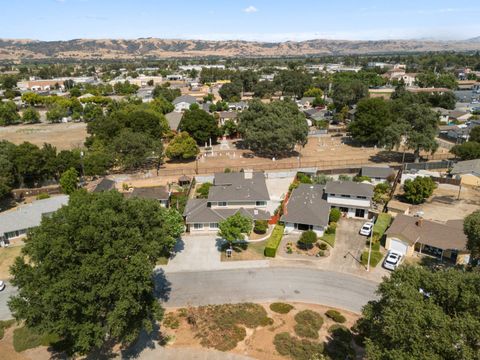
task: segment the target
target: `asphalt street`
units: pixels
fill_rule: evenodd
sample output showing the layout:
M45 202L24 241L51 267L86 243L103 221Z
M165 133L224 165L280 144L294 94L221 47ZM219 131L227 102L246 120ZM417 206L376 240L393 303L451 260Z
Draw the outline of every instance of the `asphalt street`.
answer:
M315 269L279 267L269 267L267 268L223 270L207 271L170 272L166 274L161 270L156 270L155 277L157 288L157 294L165 306L170 307L197 306L201 305L245 302L292 301L321 304L360 313L362 307L370 300L375 299L375 290L378 284L374 282L349 274ZM6 289L0 293L0 320L8 319L12 317L7 305L8 299L17 292L8 282Z

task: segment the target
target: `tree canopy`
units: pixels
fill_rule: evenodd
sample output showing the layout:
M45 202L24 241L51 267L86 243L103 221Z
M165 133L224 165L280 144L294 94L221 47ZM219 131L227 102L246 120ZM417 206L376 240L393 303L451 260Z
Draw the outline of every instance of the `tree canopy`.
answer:
M239 241L244 240L245 234L249 234L251 232L253 225L253 220L237 212L233 215L229 217L225 220L219 223L219 229L218 236L230 242Z
M466 217L464 221L464 232L466 235L468 240L467 243L467 249L471 251L472 258L480 258L480 209L471 214Z
M300 113L297 106L293 102L285 101L276 101L270 104L264 104L259 101L252 101L249 106L249 109L242 112L239 117L239 131L242 135L245 144L249 149L262 155L271 156L282 156L292 152L296 144L303 145L307 142L308 126L304 115Z
M423 202L432 195L434 190L436 186L435 182L429 177L424 177L418 176L413 180L407 179L403 186L405 200L413 204L419 204Z
M450 152L462 160L472 160L480 158L480 143L475 141L467 141L467 142L453 146Z
M77 189L78 185L78 174L75 168L70 168L63 173L60 178L60 185L64 193L69 195L71 194Z
M180 130L187 132L196 141L198 145L203 146L211 140L213 144L217 143L217 139L220 134L216 119L211 115L205 111L200 109L194 109L185 111L179 125Z
M365 337L366 357L371 360L396 359L478 359L480 336L480 273L453 269L434 272L423 267L402 266L383 280L377 291L380 299L369 302L362 311L363 316L356 325L360 334Z
M12 284L18 287L18 294L8 302L16 320L24 320L27 326L38 328L44 332L57 334L63 341L69 352L85 354L110 340L127 344L133 342L144 328L151 330L156 317L161 314L159 304L154 295L154 286L152 272L159 256L168 254L183 229L182 217L176 210L163 208L157 201L136 198L127 200L119 192L89 193L78 191L71 196L69 203L50 217L44 217L40 226L31 231L21 254L16 260L11 270L13 276Z
M181 132L173 138L169 144L166 149L166 156L172 160L184 160L195 159L199 152L199 149L194 139L186 132Z

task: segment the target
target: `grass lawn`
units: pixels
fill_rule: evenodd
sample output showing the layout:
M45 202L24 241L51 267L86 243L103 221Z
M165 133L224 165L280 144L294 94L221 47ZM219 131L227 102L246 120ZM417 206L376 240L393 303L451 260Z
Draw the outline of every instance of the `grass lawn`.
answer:
M11 319L12 320L6 320L0 321L0 339L2 339L4 335L6 329L7 329L15 323L15 320Z
M167 265L169 260L169 258L164 256L161 256L157 261L156 265Z
M377 266L379 262L383 259L383 255L381 252L372 250L370 260L370 266L375 267ZM363 252L361 256L361 263L365 266L367 265L368 259L368 255L369 251L367 250Z
M39 346L49 346L61 340L55 335L38 333L38 332L25 326L13 330L13 344L15 351L20 352L24 351L28 349L35 348Z
M265 259L264 252L267 240L257 242L251 242L238 244L233 246L233 250L231 258L227 258L225 250L228 248L228 244L222 248L221 255L221 261L227 261L250 260L261 260Z
M327 243L333 248L335 244L336 233L330 234L324 233L324 235L319 239Z
M0 279L7 279L11 277L9 270L10 266L14 263L15 258L20 255L21 250L23 246L13 246L5 248L0 248Z

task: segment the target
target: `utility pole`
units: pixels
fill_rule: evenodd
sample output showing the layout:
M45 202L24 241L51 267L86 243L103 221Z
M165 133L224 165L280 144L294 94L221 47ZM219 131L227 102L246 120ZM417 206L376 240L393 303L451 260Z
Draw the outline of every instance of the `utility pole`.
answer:
M370 263L372 247L373 237L373 227L372 225L371 235L370 233L369 249L367 265L367 273L370 269ZM374 225L375 219L377 218L373 217L372 222Z

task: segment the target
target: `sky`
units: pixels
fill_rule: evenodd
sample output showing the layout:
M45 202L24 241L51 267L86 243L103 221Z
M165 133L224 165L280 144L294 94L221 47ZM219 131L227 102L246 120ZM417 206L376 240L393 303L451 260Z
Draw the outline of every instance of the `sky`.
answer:
M10 39L63 40L82 38L116 38L131 39L145 37L220 40L235 39L276 42L289 40L298 41L317 39L376 40L383 39L419 39L458 40L480 36L480 0L415 0L392 1L388 0L229 0L36 0L0 0L0 38Z

